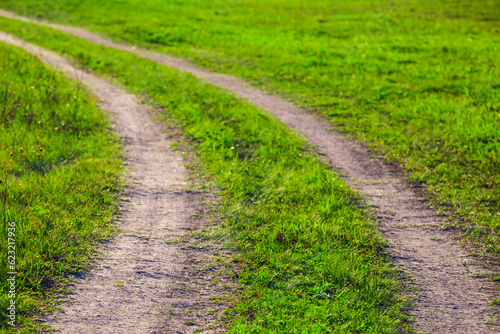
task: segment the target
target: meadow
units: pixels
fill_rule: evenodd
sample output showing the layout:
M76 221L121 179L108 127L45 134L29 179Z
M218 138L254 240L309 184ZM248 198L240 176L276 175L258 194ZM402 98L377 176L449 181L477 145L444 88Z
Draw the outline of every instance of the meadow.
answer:
M199 233L198 238L215 238L234 251L234 260L240 265L239 282L245 286L243 294L226 314L230 332L241 333L269 331L280 332L299 332L308 329L314 332L351 332L355 331L397 333L409 329L404 311L409 301L404 295L399 272L392 268L390 258L384 249L385 242L375 228L376 224L358 196L321 160L307 143L281 123L257 108L195 78L128 53L98 46L49 28L37 27L37 34L33 34L34 25L14 20L0 19L3 30L16 34L29 41L64 54L88 69L124 86L153 105L167 122L176 124L193 146L206 174L220 191L221 200L219 210L220 231Z
M329 119L334 127L363 141L378 155L401 166L413 181L425 186L430 199L444 212L455 214L454 223L447 226L462 229L467 240L478 243L480 252L498 254L500 250L500 201L500 84L499 80L500 4L494 0L462 1L457 0L351 1L322 0L311 2L300 0L233 0L209 1L193 0L178 2L126 0L101 2L96 0L64 1L5 0L1 3L4 8L43 19L88 28L121 41L184 57L203 67L244 78L256 86L281 95L312 112Z
M430 199L439 208L459 218L452 226L462 230L467 241L476 243L484 253L497 255L500 251L500 187L500 158L499 3L494 1L334 1L320 0L313 3L295 0L175 1L65 1L3 0L0 7L47 20L89 28L120 41L183 57L203 67L241 77L258 87L283 96L312 113L330 120L335 128L364 142L376 154L405 168L411 181L424 185ZM233 333L283 332L398 333L410 330L400 274L392 268L385 244L361 199L318 157L312 147L271 116L225 92L192 77L127 53L101 47L46 27L0 18L0 29L67 56L84 67L141 96L169 122L175 124L194 147L203 171L220 191L220 231L213 233L235 251L235 259L242 269L239 278L246 290L226 316ZM24 315L40 314L40 305L50 302L50 287L62 288L66 274L85 269L94 244L108 236L121 182L120 147L108 128L107 121L82 88L39 64L37 60L14 48L1 45L3 99L1 160L4 173L0 187L4 201L2 223L12 220L21 221L19 270L23 272L20 301ZM198 237L212 237L209 230Z

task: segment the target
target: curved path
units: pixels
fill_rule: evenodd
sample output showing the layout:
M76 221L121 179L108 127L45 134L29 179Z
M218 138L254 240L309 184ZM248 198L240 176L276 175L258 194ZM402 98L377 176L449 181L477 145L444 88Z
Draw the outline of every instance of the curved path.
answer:
M427 203L421 199L421 192L412 188L408 181L396 171L378 159L371 158L364 147L346 139L338 133L330 130L331 125L280 98L250 87L241 80L231 76L218 74L198 68L186 61L169 56L141 50L134 47L118 44L81 29L48 23L41 23L66 32L98 44L134 53L162 64L188 72L235 93L279 118L290 127L299 131L311 142L333 167L346 176L345 180L347 184L360 192L380 221L380 230L389 243L389 250L395 263L407 274L411 275L415 280L416 288L414 292L416 299L412 312L415 319L415 326L418 331L432 333L499 333L498 325L486 324L494 318L493 309L488 305L498 290L494 283L483 279L471 278L472 273L490 277L495 274L494 270L482 266L454 241L452 233L440 230L444 217L437 217L434 210L428 208ZM32 22L40 23L11 13L0 10L0 15Z
M77 293L70 298L70 302L63 305L64 312L58 312L48 320L48 324L64 333L191 333L211 325L213 329L203 333L218 331L217 318L206 312L211 308L220 315L225 306L212 302L209 297L221 294L208 278L185 269L190 265L202 261L210 261L205 254L191 250L187 252L180 247L165 243L167 237L184 235L188 230L200 228L204 221L197 217L201 208L199 203L202 199L200 194L185 192L187 171L180 154L172 151L169 145L174 141L165 136L165 132L159 124L151 120L148 107L140 103L137 98L101 79L75 69L71 63L54 54L0 32L0 41L15 45L39 56L44 63L63 71L70 77L79 80L90 88L92 94L99 99L101 108L111 113L114 127L124 141L128 174L130 180L118 225L121 230L119 236L101 248L101 258L94 269L76 281L74 289ZM187 314L187 309L197 313Z

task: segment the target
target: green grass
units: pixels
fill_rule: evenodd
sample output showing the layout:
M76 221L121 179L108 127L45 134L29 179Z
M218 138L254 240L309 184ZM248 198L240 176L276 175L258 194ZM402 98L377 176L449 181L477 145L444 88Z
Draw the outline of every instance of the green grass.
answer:
M241 297L227 314L231 321L230 330L234 333L255 333L270 332L293 333L350 333L354 332L375 333L399 333L406 329L404 310L407 305L397 271L391 268L390 257L385 254L383 241L368 213L359 207L360 200L316 155L306 142L268 114L243 101L195 78L125 52L104 48L45 27L40 27L14 20L0 19L2 28L29 41L65 54L91 70L119 83L152 103L168 122L173 122L191 140L204 167L221 191L221 223L236 251L236 260L241 268L239 279L245 286Z
M17 328L23 328L23 332L34 332L36 324L30 321L30 317L52 307L53 294L64 285L66 274L75 273L86 268L95 243L106 237L110 231L108 226L115 211L118 192L121 188L118 181L121 173L121 148L109 130L107 120L86 93L79 88L76 82L67 80L41 64L39 60L17 48L0 43L0 50L0 214L0 300L2 312L0 316L0 332L8 332L10 327L4 312L11 300L8 295L7 272L17 270L16 283L17 295L15 299L18 317ZM17 263L14 270L9 270L7 252L14 250L8 247L8 237L14 238ZM15 230L8 230L13 222ZM15 232L15 236L7 232Z
M62 1L5 0L1 6L21 13L88 28L111 36L116 40L134 43L185 57L204 67L242 77L256 85L289 98L304 107L327 117L342 131L350 133L367 142L369 146L410 171L412 180L426 185L429 193L442 206L454 210L464 221L470 241L477 240L489 251L500 254L500 103L500 49L500 2L492 0L464 1L459 0L353 1L320 0L316 1L283 0L169 1L150 0L100 1L94 0Z

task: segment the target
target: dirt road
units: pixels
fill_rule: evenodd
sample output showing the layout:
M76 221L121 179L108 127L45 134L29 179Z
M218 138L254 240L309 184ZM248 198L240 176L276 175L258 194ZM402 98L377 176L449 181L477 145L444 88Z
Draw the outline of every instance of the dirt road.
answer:
M333 167L345 176L345 182L361 193L373 212L379 217L380 229L390 245L389 249L394 261L404 272L415 279L415 301L412 313L416 320L415 326L420 332L439 333L496 333L500 331L498 325L485 324L493 319L493 310L489 305L498 289L495 284L484 279L472 278L473 273L492 277L494 270L482 266L460 246L455 241L451 232L439 230L444 218L436 215L435 211L428 208L422 197L421 191L414 189L400 173L378 159L372 158L363 146L345 138L337 132L329 130L331 125L280 98L252 88L239 79L231 76L222 75L198 68L188 62L168 56L137 49L130 46L117 44L84 30L53 24L46 24L96 43L134 53L141 56L195 75L232 92L275 115L291 128L295 129L309 140ZM8 13L0 11L0 15L19 17Z

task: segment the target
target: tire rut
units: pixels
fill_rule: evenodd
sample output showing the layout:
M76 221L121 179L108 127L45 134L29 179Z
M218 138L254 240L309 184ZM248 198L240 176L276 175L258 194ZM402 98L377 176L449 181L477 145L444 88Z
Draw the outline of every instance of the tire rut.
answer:
M199 202L206 199L207 195L185 192L187 172L181 155L169 149L173 140L166 137L165 131L160 124L153 121L148 107L140 103L137 98L101 79L78 70L68 61L54 54L0 32L0 41L20 47L33 54L38 55L43 62L52 67L63 71L66 75L79 81L90 88L92 94L100 100L100 107L111 113L113 126L125 143L125 154L129 183L118 219L119 235L113 240L100 247L100 258L92 270L78 276L72 290L76 292L64 306L64 312L57 312L46 320L46 324L63 333L190 333L204 328L203 334L220 331L219 318L208 313L221 314L226 307L220 303L214 303L209 297L222 295L217 286L211 283L210 276L186 269L193 263L207 263L212 260L209 254L164 242L173 236L182 236L189 230L201 228L205 223ZM197 311L198 315L184 316L187 310ZM210 325L213 329L205 330Z
M331 166L345 176L345 182L360 193L380 222L379 228L389 244L388 250L392 256L395 264L415 280L415 301L411 313L415 319L414 327L420 332L431 333L495 333L499 332L498 323L491 324L495 310L488 305L498 291L498 284L482 279L473 278L472 275L491 277L496 273L494 269L483 266L455 241L454 234L440 229L444 218L437 215L422 198L421 190L416 189L396 170L379 159L371 157L365 147L331 130L331 124L289 103L281 98L253 88L238 78L201 69L186 61L166 55L141 50L131 46L121 45L84 30L57 24L43 23L0 10L0 15L49 26L98 44L130 52L157 62L195 75L234 93L274 115L283 122L303 135L322 153Z

